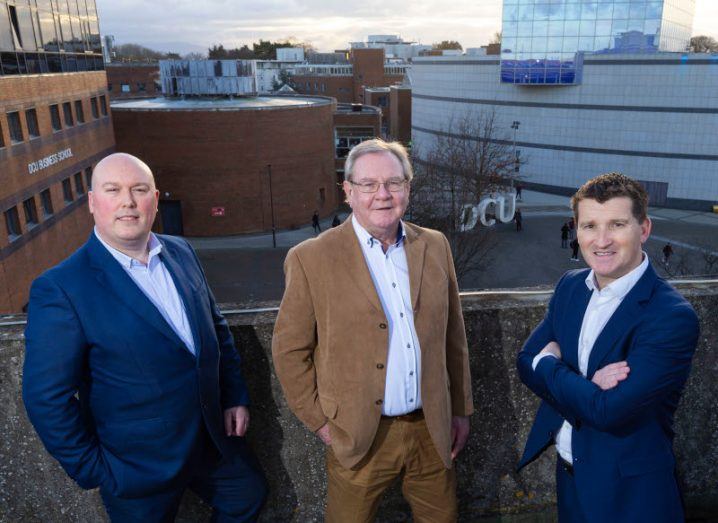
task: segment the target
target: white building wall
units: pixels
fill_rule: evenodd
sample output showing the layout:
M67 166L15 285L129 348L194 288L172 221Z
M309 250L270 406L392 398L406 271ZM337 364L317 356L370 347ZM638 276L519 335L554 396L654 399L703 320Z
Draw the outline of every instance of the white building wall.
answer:
M419 151L431 147L437 136L430 131L451 131L451 122L466 115L495 111L498 139L513 141L511 123L516 120L521 122L517 137L522 160L521 177L527 181L565 191L577 188L588 179L603 172L618 171L641 180L668 183L668 205L710 209L710 205L718 202L718 58L660 54L651 56L639 55L587 57L584 64L583 84L569 87L518 86L500 83L498 61L490 57L429 57L416 59L412 67L412 108L413 144Z

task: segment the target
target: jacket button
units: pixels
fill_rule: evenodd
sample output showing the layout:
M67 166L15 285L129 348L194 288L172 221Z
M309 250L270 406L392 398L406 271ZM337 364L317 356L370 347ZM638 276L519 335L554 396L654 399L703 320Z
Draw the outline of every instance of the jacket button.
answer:
M388 326L384 323L380 323L379 326L380 329L386 329L387 327Z
M376 365L377 369L383 369L384 367L385 366L381 363L379 363Z
M383 404L383 400L381 399L379 399L374 402L378 405L382 405Z

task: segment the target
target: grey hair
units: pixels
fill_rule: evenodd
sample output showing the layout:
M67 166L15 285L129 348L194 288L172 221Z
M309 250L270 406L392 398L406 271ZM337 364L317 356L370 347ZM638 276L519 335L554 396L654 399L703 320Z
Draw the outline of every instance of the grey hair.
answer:
M399 142L388 142L377 138L364 141L352 148L345 162L344 175L345 181L350 181L353 174L354 166L358 158L367 154L387 152L393 155L401 163L404 180L411 181L413 177L413 171L406 148Z

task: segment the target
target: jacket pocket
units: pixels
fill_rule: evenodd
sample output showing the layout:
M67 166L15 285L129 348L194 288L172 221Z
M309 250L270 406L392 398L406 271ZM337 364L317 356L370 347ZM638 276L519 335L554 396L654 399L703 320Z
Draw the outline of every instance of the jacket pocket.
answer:
M675 461L672 455L659 454L651 456L631 459L619 463L618 465L621 477L629 477L642 475L662 471L673 470L675 466Z
M320 405L324 414L330 419L335 419L337 414L338 407L337 402L331 399L321 396L319 396Z

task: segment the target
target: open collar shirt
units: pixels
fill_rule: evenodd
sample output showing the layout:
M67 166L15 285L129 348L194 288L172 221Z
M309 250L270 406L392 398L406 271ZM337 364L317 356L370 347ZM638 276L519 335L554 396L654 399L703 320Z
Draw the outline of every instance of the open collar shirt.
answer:
M161 257L162 245L154 234L150 233L148 247L149 251L147 265L125 254L106 243L95 228L94 234L145 295L150 300L190 352L196 355L196 350L191 327L184 304L171 276Z
M422 402L420 386L421 380L421 355L418 337L415 329L411 299L409 273L404 243L406 238L403 225L400 221L397 241L384 252L380 241L370 235L352 215L352 223L389 326L389 342L387 356L385 391L382 407L382 414L389 416L402 415L422 407Z

